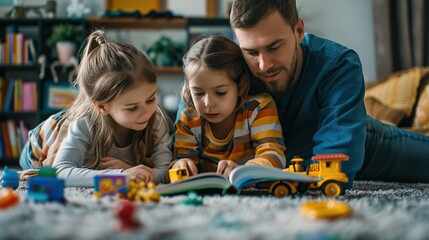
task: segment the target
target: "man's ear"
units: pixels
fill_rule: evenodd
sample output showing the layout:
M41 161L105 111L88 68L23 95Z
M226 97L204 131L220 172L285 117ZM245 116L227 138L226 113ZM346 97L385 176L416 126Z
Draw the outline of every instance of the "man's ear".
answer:
M105 107L107 106L97 101L94 101L93 104L96 109L103 115L107 115L109 114L107 108Z
M304 21L300 18L298 18L298 19L294 27L295 27L295 33L299 43L301 43L304 37L305 32Z

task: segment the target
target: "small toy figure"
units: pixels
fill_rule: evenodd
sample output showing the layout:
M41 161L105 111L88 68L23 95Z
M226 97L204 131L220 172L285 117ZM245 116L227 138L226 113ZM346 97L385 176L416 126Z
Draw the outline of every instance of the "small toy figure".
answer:
M101 175L96 175L94 178L94 188L95 192L94 194L96 198L100 198L104 196L113 196L117 194L127 195L128 181L127 175L123 174L99 174Z
M141 224L136 218L135 216L136 208L132 202L128 201L124 201L120 203L120 204L117 211L117 217L119 218L120 222L120 229L123 231L127 231L134 230L140 226Z
M147 185L143 182L137 183L135 181L131 181L130 184L129 190L127 195L127 199L133 201L138 201L146 203L155 202L159 202L160 200L160 194L153 188L155 188L155 184L151 182L150 181Z
M195 192L191 191L189 192L188 193L187 198L181 201L182 204L187 205L198 206L203 205L203 201L202 198Z
M0 208L7 208L15 205L19 203L20 198L18 194L10 188L2 188L4 189L0 189Z
M2 174L2 181L1 181L3 188L7 188L8 187L13 189L17 189L19 185L19 175L17 170L9 170L6 165Z
M56 170L53 168L41 168L39 171L37 176L28 179L27 200L32 200L36 202L43 202L54 201L62 203L65 203L64 192L64 187L65 183L64 179L58 179L56 176Z

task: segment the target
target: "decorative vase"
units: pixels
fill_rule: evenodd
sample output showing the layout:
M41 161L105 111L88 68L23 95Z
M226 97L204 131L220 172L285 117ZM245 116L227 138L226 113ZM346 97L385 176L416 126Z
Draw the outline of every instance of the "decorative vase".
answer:
M60 63L65 65L69 63L71 58L75 56L77 48L76 44L74 42L68 41L60 41L56 43L56 46L57 56Z

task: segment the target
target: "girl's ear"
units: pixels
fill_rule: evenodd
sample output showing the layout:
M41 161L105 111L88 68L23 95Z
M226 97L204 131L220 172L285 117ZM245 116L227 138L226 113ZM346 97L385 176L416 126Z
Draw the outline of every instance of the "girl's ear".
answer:
M106 105L103 104L97 101L94 101L93 104L96 109L103 115L107 115L109 114L106 108Z

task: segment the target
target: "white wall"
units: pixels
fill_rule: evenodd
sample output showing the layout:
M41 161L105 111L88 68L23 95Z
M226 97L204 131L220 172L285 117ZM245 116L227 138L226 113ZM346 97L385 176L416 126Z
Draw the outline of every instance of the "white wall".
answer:
M304 19L306 31L335 41L355 50L358 54L362 62L364 76L366 81L376 81L375 58L374 32L373 25L372 0L297 0L300 16Z

